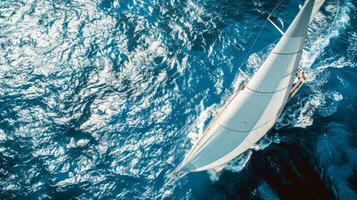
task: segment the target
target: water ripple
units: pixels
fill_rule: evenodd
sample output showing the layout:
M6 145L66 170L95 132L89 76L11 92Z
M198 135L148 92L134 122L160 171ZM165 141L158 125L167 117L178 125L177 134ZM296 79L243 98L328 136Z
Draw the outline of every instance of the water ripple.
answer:
M180 161L197 136L201 134L209 121L243 79L238 69L264 20L274 4L260 1L244 2L187 0L156 1L134 0L57 1L35 0L22 1L9 0L0 2L0 135L0 197L6 199L137 199L190 198L197 193L188 180L184 179L171 186L165 186L167 176ZM310 30L307 49L304 53L303 66L310 74L308 85L286 109L277 127L307 127L312 125L316 113L324 117L332 116L338 111L340 104L350 100L347 93L339 87L340 83L350 88L352 83L341 70L339 75L333 75L333 69L355 66L356 33L349 27L354 26L355 6L346 0L338 13L330 1ZM255 48L242 69L251 74L257 69L272 47L271 43L280 36L274 29L266 29L261 43ZM240 172L250 159L253 150L232 162L225 170ZM283 25L293 18L292 6L288 3L282 5L281 13L275 16ZM345 55L335 54L336 50L331 47L334 38L345 38L348 44ZM254 150L261 150L276 140L264 138ZM262 183L258 193L266 193L268 186ZM326 89L332 78L337 86ZM331 16L336 14L336 19L330 29Z

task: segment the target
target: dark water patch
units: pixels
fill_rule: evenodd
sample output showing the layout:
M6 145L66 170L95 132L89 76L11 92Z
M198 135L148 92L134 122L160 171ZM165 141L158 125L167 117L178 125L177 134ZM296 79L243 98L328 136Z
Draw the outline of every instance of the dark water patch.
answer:
M356 192L357 192L357 168L355 167L354 166L352 175L348 177L348 181L351 188Z
M279 152L281 148L274 149L274 147L267 149L267 151L271 151L268 156L251 165L255 168L255 172L262 177L277 194L281 199L290 199L294 198L303 199L334 199L333 193L324 183L320 178L319 173L314 168L312 164L307 161L308 157L304 154L302 149L296 144L282 144L285 153ZM268 165L262 165L262 161L268 163ZM278 178L282 176L287 177L283 179ZM267 167L270 172L266 173Z

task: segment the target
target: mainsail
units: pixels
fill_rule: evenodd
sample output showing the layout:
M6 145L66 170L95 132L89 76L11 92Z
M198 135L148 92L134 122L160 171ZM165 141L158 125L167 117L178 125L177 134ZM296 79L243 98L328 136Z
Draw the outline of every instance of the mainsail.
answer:
M175 169L175 175L218 168L222 166L247 150L269 131L275 123L282 111L289 98L292 88L293 83L301 58L303 46L309 24L325 0L308 0L303 6L287 30L259 69L252 77L244 88L236 92L210 124L202 136L185 157L181 164Z

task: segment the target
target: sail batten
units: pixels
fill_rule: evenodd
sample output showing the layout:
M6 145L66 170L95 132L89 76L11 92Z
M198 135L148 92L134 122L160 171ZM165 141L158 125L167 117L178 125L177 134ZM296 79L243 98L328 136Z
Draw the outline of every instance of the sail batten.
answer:
M270 130L275 123L287 101L292 88L294 77L301 59L302 51L307 30L309 24L321 6L323 1L308 0L303 6L289 27L262 65L249 81L245 88L236 93L222 109L205 131L203 135L194 146L176 170L186 172L202 171L219 167L225 164L247 150Z

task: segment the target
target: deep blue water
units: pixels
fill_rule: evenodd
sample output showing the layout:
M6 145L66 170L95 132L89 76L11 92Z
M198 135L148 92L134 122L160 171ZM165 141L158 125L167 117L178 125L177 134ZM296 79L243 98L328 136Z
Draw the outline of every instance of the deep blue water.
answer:
M239 68L251 75L256 71L280 35L271 24L267 24L252 51L249 50L266 18L275 5L276 1L181 0L161 1L135 0L80 0L76 1L58 0L1 0L0 8L0 199L291 199L295 198L324 199L357 199L357 19L357 2L351 0L327 1L310 27L303 55L301 66L308 74L308 81L286 107L276 126L251 150L229 163L221 173L205 172L190 174L172 185L167 185L168 175L183 158L193 142L242 80ZM285 30L297 12L302 0L284 1L272 17Z

